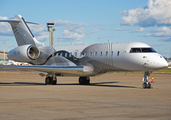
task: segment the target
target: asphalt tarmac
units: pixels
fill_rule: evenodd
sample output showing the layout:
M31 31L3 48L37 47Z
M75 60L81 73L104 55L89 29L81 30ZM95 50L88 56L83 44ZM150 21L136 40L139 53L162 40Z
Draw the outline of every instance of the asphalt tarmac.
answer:
M115 119L120 120L130 120L134 119L147 120L156 120L171 119L171 74L152 74L151 77L154 76L154 82L151 89L143 89L142 86L143 81L142 80L143 74L128 73L126 76L124 73L115 73L100 75L102 76L91 77L91 85L78 85L78 77L58 77L58 85L44 85L44 78L39 76L38 73L30 72L32 73L18 72L5 72L7 73L0 72L0 119L3 120L43 120L111 120Z

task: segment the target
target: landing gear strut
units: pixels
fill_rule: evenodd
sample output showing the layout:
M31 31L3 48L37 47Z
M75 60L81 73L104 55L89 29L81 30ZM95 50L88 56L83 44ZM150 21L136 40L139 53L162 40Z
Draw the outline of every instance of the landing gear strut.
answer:
M151 84L149 82L148 78L152 72L145 72L144 74L143 81L144 81L143 85L142 85L144 89L149 88L150 89L151 88Z
M90 78L88 77L79 77L79 84L82 85L86 85L90 84Z
M48 76L47 78L46 76L45 83L47 85L56 85L57 81L56 76L55 78Z

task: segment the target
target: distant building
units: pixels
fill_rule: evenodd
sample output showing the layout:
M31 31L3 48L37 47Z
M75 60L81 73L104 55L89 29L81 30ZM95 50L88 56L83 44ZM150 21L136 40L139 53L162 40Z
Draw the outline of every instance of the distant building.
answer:
M4 61L4 51L0 51L0 61ZM5 61L8 61L9 60L7 56L7 53L9 52L5 52Z

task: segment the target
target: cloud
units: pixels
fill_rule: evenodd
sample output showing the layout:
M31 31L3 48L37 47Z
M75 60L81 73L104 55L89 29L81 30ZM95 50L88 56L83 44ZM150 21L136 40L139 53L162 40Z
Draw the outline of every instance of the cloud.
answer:
M92 24L86 23L79 23L71 21L63 20L55 20L53 21L55 24L55 26L64 26L68 29L79 28L81 27L92 26Z
M61 36L55 39L57 41L76 41L82 39L80 38L85 38L85 34L84 33L80 33L80 30L79 32L75 32L67 30L64 30Z
M128 29L120 28L108 29L110 28L97 28L92 31L91 32L91 33L95 33L101 30L106 30L119 31L130 31Z
M97 24L83 23L79 23L71 21L63 20L54 20L53 22L56 24L54 25L58 27L59 26L63 27L63 31L61 35L57 38L54 40L61 41L77 41L87 37L86 35L90 35L90 34L98 32L100 30L110 30L107 28L96 28L90 32L86 32L85 34L85 28L88 27L93 27L106 26L109 24Z
M73 42L73 44L78 45L87 44L82 42L82 41L77 41Z
M95 33L101 30L110 30L107 28L97 28L92 31L91 32L91 33Z
M171 29L167 27L163 27L155 30L152 30L151 33L146 34L145 36L147 37L151 36L156 37L171 37Z
M0 37L0 41L8 41L9 39L8 38L2 39Z
M155 44L151 44L149 45L154 47L155 46L163 46L163 44L159 43L157 44L153 43Z
M28 23L29 27L34 35L38 41L44 41L48 39L49 38L49 34L47 30L47 27L44 25L35 25L29 24Z
M59 37L55 38L55 40L60 41L77 41L81 39L86 37L85 33L84 32L85 27L90 26L91 26L91 24L85 23L80 23L69 21L63 20L65 21L59 20L55 20L53 21L55 24L55 26L61 26L63 27L63 31L61 35Z
M12 36L13 34L10 24L6 22L0 22L0 34L6 36ZM1 17L0 15L0 20L4 19L3 20L9 19L6 17Z
M121 25L137 25L143 27L156 26L154 25L161 26L171 26L171 0L149 0L147 3L146 7L142 8L138 8L126 11L127 10L125 10L119 13L123 15L124 15L121 19Z
M103 39L103 35L99 36L96 38L100 39Z
M115 28L110 30L117 31L128 31L128 29L120 28Z
M57 41L78 41L82 39L88 37L85 35L88 35L94 32L98 32L100 30L106 30L109 28L98 28L91 32L85 34L85 28L88 27L94 27L105 26L108 24L95 24L83 23L79 23L71 21L63 20L54 20L55 26L59 28L62 28L62 33L56 38L54 39ZM37 40L41 41L45 41L47 40L49 36L49 32L47 31L47 27L44 25L34 25L28 24L32 32L36 38ZM11 27L8 23L0 22L0 35L13 36L13 33ZM9 19L6 17L0 17L0 19Z
M129 32L142 32L146 29L142 27L137 30L132 30Z
M159 28L155 30L152 30L151 33L148 33L143 36L147 37L162 37L159 41L167 42L171 42L171 28L165 27L161 27L163 28Z
M159 40L160 41L167 42L171 42L171 37L166 37Z

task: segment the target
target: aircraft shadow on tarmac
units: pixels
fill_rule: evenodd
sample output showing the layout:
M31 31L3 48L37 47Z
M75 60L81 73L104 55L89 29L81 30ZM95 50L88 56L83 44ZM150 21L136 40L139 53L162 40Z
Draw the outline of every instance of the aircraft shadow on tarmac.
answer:
M133 86L129 86L115 85L108 85L114 83L119 83L117 82L99 82L97 83L91 83L88 85L81 85L84 86L89 86L104 87L119 87L123 88L121 87L126 88L138 88ZM41 85L46 85L44 83L40 83L30 82L18 82L8 83L0 82L0 86L26 86ZM64 85L62 86L71 85L79 85L79 83L64 83L62 84L60 83L55 85Z
M6 83L2 82L4 83L0 82L0 86L26 86L39 85L44 85L44 83L40 83L30 82L16 82L10 83Z

